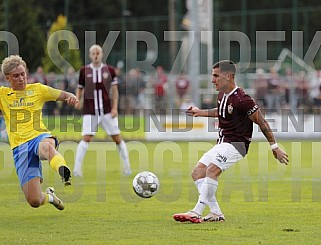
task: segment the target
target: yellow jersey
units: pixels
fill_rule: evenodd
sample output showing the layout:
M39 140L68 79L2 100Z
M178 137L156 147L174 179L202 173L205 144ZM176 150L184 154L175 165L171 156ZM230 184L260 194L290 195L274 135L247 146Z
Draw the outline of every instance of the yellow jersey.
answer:
M25 90L14 90L8 87L0 86L0 109L4 117L10 145L12 149L38 136L43 133L50 133L48 129L45 126L42 119L42 110L45 102L57 100L61 93L61 90L58 90L39 83L27 84Z

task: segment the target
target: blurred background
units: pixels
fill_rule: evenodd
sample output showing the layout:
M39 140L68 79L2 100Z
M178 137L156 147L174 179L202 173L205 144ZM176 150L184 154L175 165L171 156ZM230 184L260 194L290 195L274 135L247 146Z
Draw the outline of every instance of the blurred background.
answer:
M319 31L321 27L320 17L321 5L319 1L311 0L256 1L252 0L200 0L196 1L182 0L152 1L105 0L99 1L53 0L47 1L25 0L0 0L0 60L10 54L19 53L27 62L29 70L29 83L39 82L75 93L77 85L79 68L89 62L88 49L93 42L102 45L105 53L104 61L116 67L120 80L119 89L120 95L119 114L132 115L142 115L146 109L152 109L157 114L178 113L193 104L207 109L215 106L216 93L211 83L211 68L213 63L221 59L231 59L237 63L239 70L237 77L238 84L254 97L266 113L278 113L283 110L289 110L294 114L301 110L311 114L320 113L321 103L321 80L320 76L321 60L320 52L321 38ZM79 113L65 105L54 102L47 105L45 112L50 115L72 114ZM1 76L0 83L6 85L5 79ZM146 64L154 69L146 69Z

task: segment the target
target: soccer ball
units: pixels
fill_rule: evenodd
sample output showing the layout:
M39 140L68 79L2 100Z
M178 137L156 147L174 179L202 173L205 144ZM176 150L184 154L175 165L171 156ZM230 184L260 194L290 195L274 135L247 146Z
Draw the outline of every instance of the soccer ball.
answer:
M133 189L136 194L140 197L145 198L149 198L156 194L160 186L158 177L153 173L148 171L144 171L139 173L134 177L133 182Z

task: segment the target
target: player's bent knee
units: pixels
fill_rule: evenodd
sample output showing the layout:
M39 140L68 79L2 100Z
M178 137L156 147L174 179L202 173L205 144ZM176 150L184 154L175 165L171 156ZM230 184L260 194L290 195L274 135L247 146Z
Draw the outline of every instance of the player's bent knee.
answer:
M194 180L199 179L200 174L198 172L195 168L192 170L191 176Z
M215 178L219 177L219 176L222 172L221 167L220 169L217 165L213 164L210 164L207 169L206 171L206 175L215 179Z
M88 143L90 143L92 141L93 137L93 135L85 135L83 138L84 141Z
M39 199L29 199L27 200L30 206L34 208L37 208L41 206L42 204L41 200Z
M119 135L113 135L111 136L113 141L117 144L120 144L122 140L121 136Z
M201 168L197 166L192 170L192 171L191 175L194 180L201 179L199 178L204 178L206 174L206 168Z

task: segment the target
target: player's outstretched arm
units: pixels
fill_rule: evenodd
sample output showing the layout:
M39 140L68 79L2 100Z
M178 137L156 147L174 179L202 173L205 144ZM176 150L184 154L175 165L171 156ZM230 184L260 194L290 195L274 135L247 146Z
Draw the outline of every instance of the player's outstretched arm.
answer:
M187 115L195 117L218 117L218 112L217 108L210 109L206 110L202 110L195 106L192 106L188 108L186 112Z
M82 107L83 102L82 100L84 92L84 88L77 88L76 92L76 96L79 102L79 104L78 102L75 106L76 109L80 110Z
M79 103L79 101L75 95L71 93L64 91L63 90L57 100L66 101L66 102L68 105L76 107Z
M276 141L273 133L268 123L264 118L261 113L260 110L258 110L249 116L250 120L251 120L259 126L262 132L270 144L274 156L278 161L279 159L279 162L287 165L288 163L289 162L287 153L282 150L278 145Z

